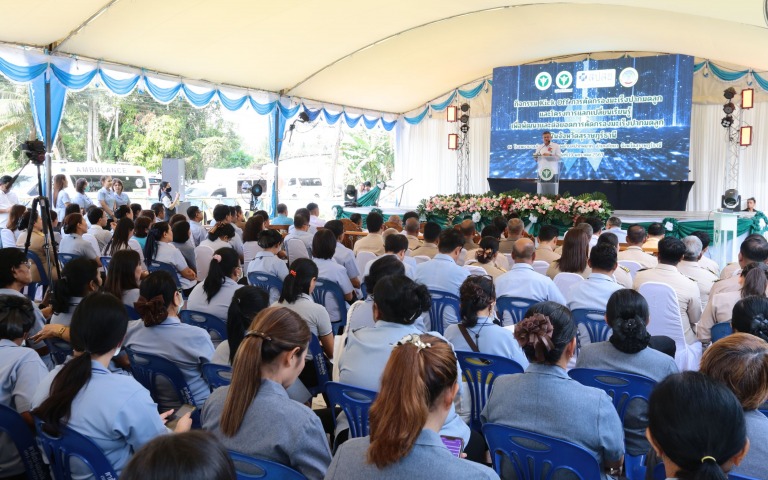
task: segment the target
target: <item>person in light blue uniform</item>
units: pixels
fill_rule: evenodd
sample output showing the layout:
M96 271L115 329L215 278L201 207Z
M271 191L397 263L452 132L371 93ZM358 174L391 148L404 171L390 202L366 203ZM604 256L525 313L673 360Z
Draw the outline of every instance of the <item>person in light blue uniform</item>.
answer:
M101 266L99 254L90 243L82 238L83 234L87 233L88 229L85 219L81 214L73 213L65 217L63 224L63 234L59 249L59 253L70 254L95 260Z
M361 274L356 264L354 252L343 244L344 236L344 228L343 223L339 220L332 220L325 223L324 228L333 232L337 239L336 249L332 259L345 268L350 281L355 289L360 288L361 282Z
M298 213L294 217L294 223L290 228L294 229L284 238L284 245L287 245L290 240L297 239L301 241L305 246L310 257L312 256L312 244L314 233L310 231L310 226L308 222L308 218L302 214Z
M236 283L242 272L238 256L234 249L227 247L216 250L211 260L208 274L204 282L200 283L192 290L187 301L186 309L211 314L226 321L228 309L231 304L234 293L244 285Z
M305 322L295 312L283 307L270 307L260 312L251 324L234 357L231 385L217 388L205 403L201 417L203 428L213 433L228 449L250 456L277 462L295 469L310 480L323 478L331 459L330 449L320 419L312 410L298 402L291 401L285 389L296 381L304 366L304 360L310 338L310 332Z
M284 282L289 272L285 261L276 256L283 244L282 236L278 231L266 229L259 233L258 240L258 244L263 250L256 253L255 257L248 265L248 274L255 272L261 272L276 276ZM270 289L269 296L270 303L274 303L279 299L280 291L276 289Z
M512 253L514 264L508 272L495 279L496 292L498 297L504 296L517 297L539 301L552 301L566 306L566 301L562 294L552 280L546 276L536 272L532 266L535 256L535 247L532 241L526 238L520 238L513 244Z
M176 268L179 281L183 290L191 290L196 284L196 274L188 265L183 255L177 248L172 245L173 236L172 231L168 223L163 221L153 224L148 233L144 249L144 256L147 261L154 260L172 265Z
M581 385L567 375L565 368L576 350L576 327L567 308L554 302L543 302L532 305L525 315L525 319L516 325L515 336L531 363L523 374L502 376L497 379L481 416L482 423L500 424L567 441L583 447L595 456L604 472L601 476L602 480L608 480L608 474L617 476L623 463L624 449L624 438L622 424L610 397L602 390ZM503 474L509 466L502 461Z
M358 330L365 327L373 327L375 323L373 311L373 306L374 302L373 293L377 282L382 278L392 275L405 275L404 263L392 255L379 257L371 266L369 273L365 276L365 284L368 295L364 300L359 300L352 305L348 310L347 327L348 331Z
M438 247L440 253L434 256L432 260L420 264L415 268L414 281L424 285L430 290L440 290L458 296L460 287L464 281L470 274L468 270L459 266L456 262L463 247L465 240L461 233L453 229L445 229L440 233ZM453 309L445 309L443 321L444 328L459 321Z
M72 203L77 204L81 209L81 213L86 212L89 207L93 205L93 203L86 193L88 188L88 184L87 180L83 178L79 178L76 182L76 187L75 185L76 192L75 196L71 199Z
M370 436L350 440L339 446L325 479L388 479L411 478L442 480L449 478L498 479L498 475L491 469L478 463L456 457L447 449L440 438L441 430L452 410L454 398L459 390L456 356L448 343L437 337L427 334L409 334L396 342L382 374L380 391L369 410Z
M191 235L193 239L195 246L199 246L202 241L206 239L207 233L205 229L202 225L205 216L198 206L190 206L187 210L187 215L189 219Z
M118 206L126 205L130 207L131 204L129 196L124 192L124 186L123 182L119 179L113 179L113 191L112 193L115 206L115 210Z
M612 245L605 243L600 243L592 248L588 261L588 265L591 269L591 274L585 281L577 283L569 289L567 296L567 305L571 310L580 309L587 309L605 311L608 300L614 292L623 288L613 277L613 273L618 266L616 249Z
M59 325L70 326L72 316L75 309L86 295L99 290L102 283L99 268L95 261L80 257L72 260L65 265L62 271L62 278L56 282L52 297L53 314L50 323Z
M170 273L163 271L156 271L147 276L140 285L140 299L134 306L143 319L131 322L125 336L124 345L138 352L158 355L176 364L184 377L197 406L201 406L210 393L209 386L202 376L201 365L210 361L215 351L209 334L202 328L181 323L177 315L183 300ZM157 397L159 405L178 408L181 404L175 391L167 384L162 383L158 386Z
M288 209L287 205L281 203L277 205L277 216L270 220L270 224L275 225L284 225L289 226L293 225L293 220L288 215Z
M348 302L354 299L354 288L348 276L347 270L332 259L335 252L337 241L335 234L329 230L324 229L315 234L312 245L313 259L318 269L318 278L327 279L339 285L344 296L344 300ZM332 322L337 322L341 320L341 313L338 305L333 295L327 294L324 299L324 305Z
M267 293L258 287L247 285L235 291L227 314L227 339L218 345L210 362L221 365L232 365L236 353L243 339L245 334L256 315L269 306Z
M116 206L115 201L114 194L112 190L113 182L112 177L108 175L104 175L99 178L102 186L97 193L98 206L104 210L104 211L110 219L114 219L114 210Z
M375 285L373 311L376 322L374 326L349 332L344 352L339 361L339 382L375 391L379 391L381 375L392 351L393 345L406 335L423 333L413 324L421 314L429 310L431 300L426 286L417 284L405 276L395 276L382 277ZM440 433L443 435L462 438L466 446L469 442L471 433L469 427L456 413L452 406ZM336 436L348 428L346 417L342 414L337 418Z
M38 385L48 373L48 369L34 350L22 346L35 322L35 311L30 301L24 296L0 295L0 404L13 409L19 413L29 426L34 427L30 413L33 396ZM0 430L0 478L23 476L25 468L10 436Z
M71 336L75 349L84 352L53 371L39 384L34 396L32 414L46 423L48 428L56 432L62 424L91 439L103 452L118 476L133 453L154 438L167 433L164 421L171 411L160 414L148 391L131 376L111 374L108 368L109 361L119 349L126 332L128 317L119 299L110 294L96 293L85 298L76 309L71 326ZM94 478L89 469L79 462L73 462L73 478L88 479ZM188 414L179 420L175 431L187 431L192 425Z
M649 321L648 305L644 297L634 290L622 289L612 294L607 303L605 318L607 323L613 330L609 341L596 343L582 344L575 367L622 372L643 376L657 382L678 371L674 358L650 347L651 337L645 328ZM644 455L651 449L645 436L645 430L647 426L647 401L636 399L629 404L623 420L626 450L629 455Z

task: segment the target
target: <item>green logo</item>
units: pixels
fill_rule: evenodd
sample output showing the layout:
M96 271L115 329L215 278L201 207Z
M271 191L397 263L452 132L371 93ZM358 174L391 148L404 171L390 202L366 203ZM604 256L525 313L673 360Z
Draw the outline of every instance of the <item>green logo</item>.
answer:
M549 168L545 168L541 170L540 175L541 179L547 181L551 180L553 177L553 173L551 169Z
M536 88L543 91L547 89L551 86L552 82L552 78L550 74L546 72L540 72L535 78L535 84Z
M564 89L569 88L572 83L573 79L572 74L567 71L561 71L556 78L556 83L558 88Z

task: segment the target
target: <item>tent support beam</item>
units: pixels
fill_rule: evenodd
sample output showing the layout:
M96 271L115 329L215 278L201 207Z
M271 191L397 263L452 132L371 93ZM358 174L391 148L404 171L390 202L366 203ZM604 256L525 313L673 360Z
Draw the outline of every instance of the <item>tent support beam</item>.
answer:
M50 49L51 53L56 53L64 43L76 35L99 17L120 0L111 0L72 31L68 33L66 37L61 40L51 44L53 48Z

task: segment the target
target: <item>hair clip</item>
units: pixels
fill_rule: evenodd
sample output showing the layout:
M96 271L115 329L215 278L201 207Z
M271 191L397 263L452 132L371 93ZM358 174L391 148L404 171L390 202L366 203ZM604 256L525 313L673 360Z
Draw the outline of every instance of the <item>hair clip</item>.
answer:
M261 338L266 341L272 341L271 337L262 332L253 330L250 330L245 333L244 338L246 338L252 336L256 336Z
M212 257L213 260L215 260L220 263L222 259L220 255L216 254L215 253Z
M294 270L290 270L290 272L289 272L291 276L296 277L297 275L296 271Z
M400 346L408 344L411 344L415 346L420 350L432 347L431 343L426 343L422 341L419 334L409 334L404 337L399 341L397 342L396 346Z

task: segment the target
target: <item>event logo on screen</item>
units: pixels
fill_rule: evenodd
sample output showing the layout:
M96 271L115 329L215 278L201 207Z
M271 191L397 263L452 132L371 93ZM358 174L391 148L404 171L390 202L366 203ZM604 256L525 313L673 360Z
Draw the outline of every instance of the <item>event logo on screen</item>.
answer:
M560 178L570 179L643 180L687 180L689 171L690 123L693 74L693 58L685 55L656 56L503 67L494 69L492 108L490 176L500 178L536 178L537 170L533 154L542 141L542 131L552 132L554 142L560 144L564 169Z

